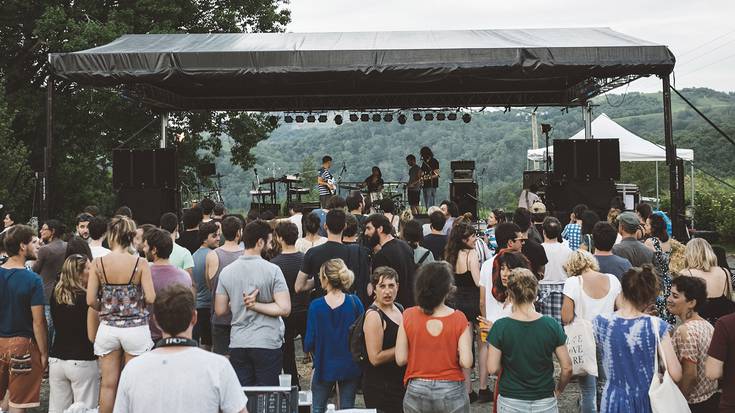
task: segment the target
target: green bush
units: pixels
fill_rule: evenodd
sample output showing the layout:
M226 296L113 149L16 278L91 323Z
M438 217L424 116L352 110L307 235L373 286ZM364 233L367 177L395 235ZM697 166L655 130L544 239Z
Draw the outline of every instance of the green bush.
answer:
M722 238L729 240L735 239L735 192L725 187L708 185L698 188L695 198L695 225L697 229L706 230L715 230L719 232Z

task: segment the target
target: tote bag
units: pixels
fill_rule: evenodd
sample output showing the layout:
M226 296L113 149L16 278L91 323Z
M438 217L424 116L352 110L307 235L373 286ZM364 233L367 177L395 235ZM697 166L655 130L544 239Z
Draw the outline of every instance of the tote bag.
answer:
M652 412L655 413L689 413L691 412L686 399L681 392L676 384L668 373L666 358L662 357L664 368L663 375L659 374L658 355L658 350L660 346L660 341L658 331L658 318L652 317L653 332L656 339L656 351L654 354L654 367L652 380L648 391Z
M566 345L572 362L573 375L587 375L598 376L596 346L592 324L590 321L584 318L584 299L582 298L583 290L583 280L580 274L579 279L580 300L579 298L579 316L575 316L574 320L563 328L567 337Z

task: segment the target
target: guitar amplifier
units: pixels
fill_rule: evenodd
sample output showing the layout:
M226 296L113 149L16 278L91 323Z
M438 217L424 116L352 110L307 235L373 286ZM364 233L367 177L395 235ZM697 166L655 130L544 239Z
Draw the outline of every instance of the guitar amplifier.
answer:
M459 170L474 170L475 168L475 161L469 160L460 160L456 161L452 161L451 160L450 167L452 171Z
M470 182L474 181L474 170L470 169L461 169L457 170L452 170L452 181L457 182Z

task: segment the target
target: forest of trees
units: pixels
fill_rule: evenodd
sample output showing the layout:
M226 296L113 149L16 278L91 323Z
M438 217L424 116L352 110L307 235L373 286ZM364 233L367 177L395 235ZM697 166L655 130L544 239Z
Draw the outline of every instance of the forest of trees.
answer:
M280 124L267 140L262 141L252 150L260 177L290 173L306 173L313 176L322 156L328 154L334 158L333 173L338 173L344 163L348 169L342 178L347 181L361 180L368 176L372 166L380 166L385 180L405 180L407 170L404 157L411 153L417 155L421 146L430 146L441 164L442 175L447 178L451 160L475 160L479 177L482 207L512 207L521 189L522 172L527 168L526 152L531 146L530 112L535 108L514 109L509 112L491 111L472 113L472 121L466 124L461 121L411 121L411 115L404 126L395 122L346 122L338 126L330 119L328 123ZM675 143L678 147L694 149L696 166L716 176L724 178L735 176L735 161L731 145L683 102L674 95L673 102ZM603 96L595 100L594 115L605 113L626 128L652 142L663 143L662 97L660 93L628 93ZM229 154L229 138L222 136L222 155L216 158L218 172L222 174L223 196L229 209L248 209L254 174L232 164ZM735 136L735 94L699 88L682 90L683 94L725 131ZM580 108L538 107L537 112L538 123L550 123L553 127L550 140L567 138L584 127ZM655 197L655 165L651 162L623 163L621 182L639 184L643 196ZM666 198L668 189L667 166L660 164L662 198ZM437 197L441 199L448 195L448 179L443 179ZM697 174L697 187L708 185L715 181ZM540 135L540 146L544 146L544 138Z

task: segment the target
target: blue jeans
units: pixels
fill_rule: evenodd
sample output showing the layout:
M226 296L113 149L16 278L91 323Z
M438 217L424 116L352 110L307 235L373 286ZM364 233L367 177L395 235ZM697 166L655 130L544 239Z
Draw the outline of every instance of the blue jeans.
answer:
M404 399L403 404L404 413L470 413L470 405L469 396L466 391L464 381L446 381L414 379L409 382Z
M425 207L428 209L429 207L437 205L436 204L436 199L435 201L436 193L436 188L426 187L422 188L422 189Z
M50 304L46 304L44 307L44 312L47 323L47 338L48 346L47 348L49 352L52 347L53 340L55 335L55 330L52 317L50 311Z
M497 412L500 413L558 413L557 399L553 397L537 400L523 400L507 398L499 395L497 401L498 405Z
M241 386L279 386L279 381L278 377L281 372L283 364L283 352L281 348L277 349L245 348L230 348L230 361L235 371Z
M597 377L590 375L578 376L578 381L581 395L580 408L581 413L592 413L597 412Z
M312 381L312 413L322 413L326 410L327 402L336 382L339 387L339 409L349 409L354 408L355 397L358 386L360 382L360 376L356 378L334 382Z

